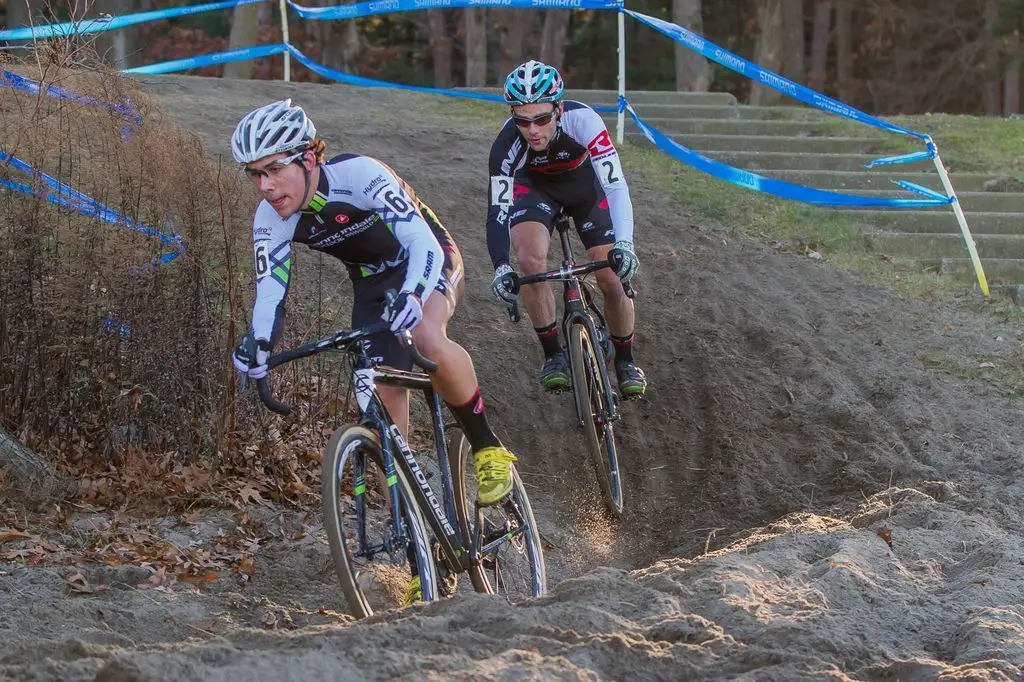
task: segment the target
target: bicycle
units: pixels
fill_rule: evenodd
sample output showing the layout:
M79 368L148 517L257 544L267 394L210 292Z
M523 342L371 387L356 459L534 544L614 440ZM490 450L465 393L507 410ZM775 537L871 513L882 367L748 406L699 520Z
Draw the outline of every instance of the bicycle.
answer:
M588 274L613 266L609 260L592 261L577 265L569 241L569 218L563 211L554 219L564 255L560 269L530 275L508 274L503 283L517 296L522 285L551 281L561 281L563 285L563 309L562 328L568 343L571 385L577 414L577 426L582 428L606 508L616 518L620 518L623 510L623 496L621 475L614 435L613 423L619 419L618 398L610 383L607 368L613 358L614 350L603 313L594 303L594 291L585 278ZM520 318L517 302L508 307L510 319L517 323ZM627 296L633 298L635 293L628 281L623 285Z
M389 329L388 323L382 322L326 337L270 356L267 369L326 351L343 351L350 362L360 420L335 431L325 449L323 460L323 488L324 523L336 572L352 614L361 619L384 607L395 593L380 595L369 589L370 579L395 585L410 572L419 577L424 602L455 594L458 573L468 572L473 589L482 593L503 593L510 602L546 594L546 572L540 535L524 485L513 466L513 491L504 502L484 508L474 502L471 516L469 498L475 498L475 471L468 442L457 423L444 421L440 401L426 373L375 365L366 354L364 340ZM423 391L430 408L440 479L440 493L435 491L422 467L380 400L376 389L377 383ZM261 401L271 410L285 416L292 410L273 396L266 376L256 382ZM415 365L428 373L438 366L418 353L408 331L397 335L413 356ZM372 563L380 556L382 564Z

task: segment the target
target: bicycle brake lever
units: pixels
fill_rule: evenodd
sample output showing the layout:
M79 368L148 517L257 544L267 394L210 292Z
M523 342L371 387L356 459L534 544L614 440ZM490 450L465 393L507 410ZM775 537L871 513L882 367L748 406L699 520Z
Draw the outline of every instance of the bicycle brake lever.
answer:
M623 282L623 288L625 293L628 298L633 299L635 296L635 291L632 286L630 282Z
M507 306L507 311L511 322L516 323L520 321L520 316L518 308L518 304L514 303Z

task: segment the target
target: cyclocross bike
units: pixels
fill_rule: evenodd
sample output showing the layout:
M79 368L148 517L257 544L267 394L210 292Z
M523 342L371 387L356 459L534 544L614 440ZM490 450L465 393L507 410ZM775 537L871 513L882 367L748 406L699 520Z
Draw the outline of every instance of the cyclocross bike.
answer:
M419 575L423 601L454 595L458 573L467 572L474 590L502 594L512 602L546 593L546 572L539 530L523 484L513 466L513 491L504 502L483 508L475 503L476 481L471 449L458 424L444 421L440 400L426 373L377 366L367 357L364 341L376 333L388 331L388 323L382 322L357 329L342 331L269 357L268 368L327 351L342 351L350 362L354 392L360 415L359 422L336 430L326 447L323 458L323 492L324 523L335 567L351 613L359 619L394 604L410 577ZM427 475L380 400L376 384L422 390L430 409L439 476ZM269 409L285 416L291 408L274 398L265 376L257 382L260 398ZM397 335L411 353L417 366L428 372L436 370L436 365L418 353L408 331ZM441 478L438 491L428 478Z
M555 221L563 252L562 266L557 270L529 275L508 274L504 283L516 295L522 286L547 281L561 281L563 285L563 309L562 328L569 345L569 357L571 384L577 415L578 426L582 429L607 509L616 519L622 515L623 497L621 475L614 435L613 423L619 419L618 397L609 380L608 367L612 360L614 350L603 313L595 304L593 287L585 279L588 274L613 266L609 260L587 262L578 265L573 257L569 239L570 218L562 211ZM514 303L508 308L512 322L519 321L518 304ZM628 297L634 298L634 291L628 282L623 286Z

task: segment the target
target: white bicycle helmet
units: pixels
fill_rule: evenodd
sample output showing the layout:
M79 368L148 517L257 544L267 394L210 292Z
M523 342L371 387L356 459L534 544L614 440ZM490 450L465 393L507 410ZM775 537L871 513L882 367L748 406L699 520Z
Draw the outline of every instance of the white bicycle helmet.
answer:
M316 128L300 106L291 106L290 98L266 105L251 112L242 118L236 127L231 140L232 155L237 163L246 164L277 153L303 149L316 138Z

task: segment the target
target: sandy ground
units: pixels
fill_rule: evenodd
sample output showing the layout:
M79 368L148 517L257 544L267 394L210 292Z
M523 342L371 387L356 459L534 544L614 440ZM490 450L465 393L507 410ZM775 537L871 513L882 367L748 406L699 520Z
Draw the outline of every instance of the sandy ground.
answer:
M451 332L474 356L495 425L519 456L549 547L551 596L516 608L479 595L382 614L364 623L350 622L337 589L315 510L255 508L266 526L289 530L260 538L251 578L227 572L208 584L154 581L151 569L130 566L0 567L0 680L495 679L1024 680L1024 561L1021 400L1004 396L985 380L959 380L948 367L1020 362L1022 330L971 304L912 301L822 263L775 250L666 200L640 168L627 167L639 226L638 358L652 382L646 402L628 405L619 433L628 512L614 525L593 511L581 437L569 425L570 400L543 395L534 385L540 353L527 324L512 326L489 297L490 268L484 242L486 156L495 130L456 120L434 97L338 87L159 76L142 79L162 107L204 142L209 154L227 154L227 138L240 115L272 98L289 96L306 107L335 150L368 153L386 161L430 203L457 239L466 257L469 291ZM208 547L237 529L237 515L213 510L198 517L133 520L176 546ZM84 546L111 521L108 511L78 511L54 541Z

